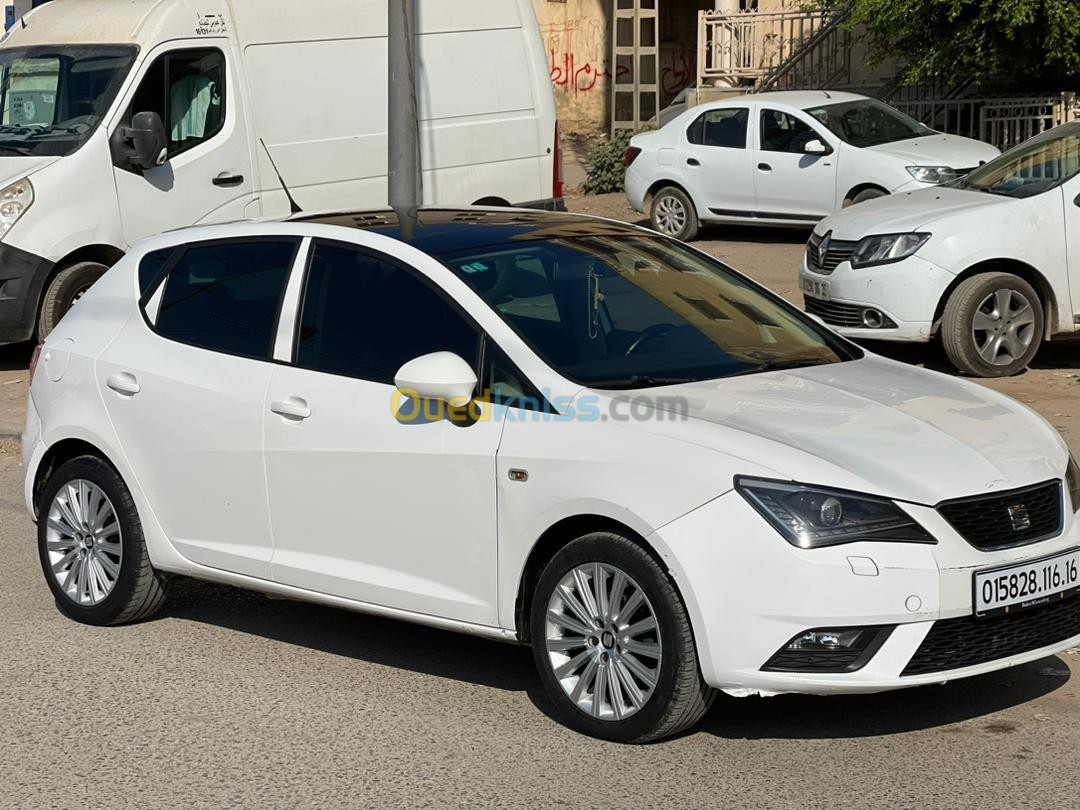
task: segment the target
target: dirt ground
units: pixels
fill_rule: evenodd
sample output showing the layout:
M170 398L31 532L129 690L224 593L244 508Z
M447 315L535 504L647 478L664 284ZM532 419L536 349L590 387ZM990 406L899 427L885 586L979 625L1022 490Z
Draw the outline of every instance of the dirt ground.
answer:
M745 226L712 226L703 229L695 246L717 257L801 307L802 297L798 287L798 272L808 233L805 229L785 229ZM1077 406L1080 401L1080 341L1067 340L1045 344L1030 370L1015 377L980 382L1005 393L1035 408L1059 430L1075 453L1080 457L1080 416ZM589 197L571 197L567 205L572 211L648 225L647 218L633 211L627 204L622 193ZM875 343L866 348L891 357L953 374L939 346L912 347Z
M744 227L706 227L695 244L800 306L802 301L798 286L798 270L807 235L806 230ZM1080 399L1080 340L1046 344L1031 369L1015 378L982 382L1030 405L1040 412L1060 431L1074 451L1080 456L1080 415L1076 406ZM23 429L25 399L27 394L27 366L31 352L30 345L0 347L0 444L8 436L8 445ZM571 197L567 206L573 211L646 224L646 218L631 211L621 193L590 197ZM895 358L951 373L939 347L901 347L875 343L867 348Z

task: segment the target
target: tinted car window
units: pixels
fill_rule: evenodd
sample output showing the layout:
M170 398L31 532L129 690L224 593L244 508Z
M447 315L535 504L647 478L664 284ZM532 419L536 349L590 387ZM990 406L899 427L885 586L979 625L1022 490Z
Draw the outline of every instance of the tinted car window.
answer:
M149 253L142 259L139 268L139 284L140 294L145 294L150 291L151 286L159 277L173 255L177 248L172 247Z
M803 153L806 144L813 140L821 140L820 136L806 123L787 113L774 110L763 110L761 120L761 148L766 151Z
M160 334L183 343L226 353L261 359L270 358L280 305L297 247L295 240L219 242L191 247L184 252L168 274L155 327Z
M317 244L312 255L305 292L295 362L304 368L355 377L391 385L399 369L410 360L440 350L454 352L471 364L478 359L478 333L441 294L420 280L416 274L374 254L343 245Z
M734 148L745 148L747 139L748 109L742 108L709 110L696 119L686 133L691 144L717 147Z

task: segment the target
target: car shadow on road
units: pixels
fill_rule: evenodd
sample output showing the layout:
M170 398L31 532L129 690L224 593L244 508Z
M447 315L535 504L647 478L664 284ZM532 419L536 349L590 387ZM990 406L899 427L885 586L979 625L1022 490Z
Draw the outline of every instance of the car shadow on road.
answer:
M804 227L779 227L765 226L704 224L701 228L697 239L701 241L717 241L743 243L805 245L813 229ZM642 224L649 227L649 220L645 219Z
M175 582L167 616L203 623L344 657L506 691L523 692L540 712L559 722L542 688L528 648L312 604L270 599L257 593L181 578ZM721 694L704 720L687 734L706 733L733 739L814 739L876 736L941 727L985 717L1043 696L1064 686L1069 680L1069 667L1059 658L1052 657L1014 669L949 684L874 695L817 697L793 696L734 699ZM1009 724L997 719L993 728L1007 732Z
M23 343L0 346L0 371L19 371L27 369L33 352L34 345L30 343Z
M872 352L896 360L910 364L921 365L927 368L957 376L958 373L948 360L939 340L928 344L909 344L867 340L858 342ZM1048 343L1044 343L1030 365L1032 369L1047 370L1065 370L1080 369L1080 340L1070 339L1060 339Z

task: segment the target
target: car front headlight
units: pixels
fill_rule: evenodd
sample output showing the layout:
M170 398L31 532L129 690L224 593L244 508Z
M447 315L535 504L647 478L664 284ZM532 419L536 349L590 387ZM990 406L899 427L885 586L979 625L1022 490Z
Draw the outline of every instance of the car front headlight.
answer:
M907 166L906 169L911 176L917 181L930 184L940 184L951 181L957 178L958 174L952 167L944 166Z
M1074 512L1080 511L1080 468L1074 456L1070 453L1066 476L1066 483L1069 493L1071 505Z
M25 178L9 185L0 191L0 239L8 232L32 204L34 200L33 187L29 179Z
M908 258L919 250L932 235L928 233L902 233L869 236L861 240L855 248L849 259L853 269L896 262Z
M750 478L737 478L736 489L791 544L800 548L809 549L863 541L919 543L935 544L936 540L892 501L882 498L796 483Z

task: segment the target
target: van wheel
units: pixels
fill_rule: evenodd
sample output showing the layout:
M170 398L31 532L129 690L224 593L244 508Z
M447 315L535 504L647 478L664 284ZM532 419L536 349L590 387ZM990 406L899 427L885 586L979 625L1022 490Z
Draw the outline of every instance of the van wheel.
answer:
M38 320L38 341L42 342L55 328L63 317L78 301L82 296L108 269L105 265L95 262L78 262L62 269L51 278L44 292Z
M978 377L1001 377L1014 375L1026 368L1040 347L1045 329L1045 317L1041 300L1032 286L1022 279L1009 273L994 272L979 274L965 280L954 290L947 301L942 324L942 338L945 351L951 363L962 372Z
M543 686L562 723L594 737L625 743L642 743L673 735L694 725L707 711L715 695L702 678L687 612L669 577L646 551L624 536L611 532L596 532L578 538L557 553L543 571L532 599L530 622L533 655Z
M679 189L671 186L661 189L653 198L651 209L651 221L653 229L664 235L684 241L691 241L698 235L699 225L695 208L689 197Z
M82 456L65 463L50 476L39 501L38 542L40 563L47 583L61 612L74 620L91 625L117 625L146 619L161 609L166 597L166 582L151 567L135 505L126 486L113 468L95 456Z
M844 208L873 199L888 196L887 192L883 190L875 188L869 188L860 192L853 197L844 201Z

